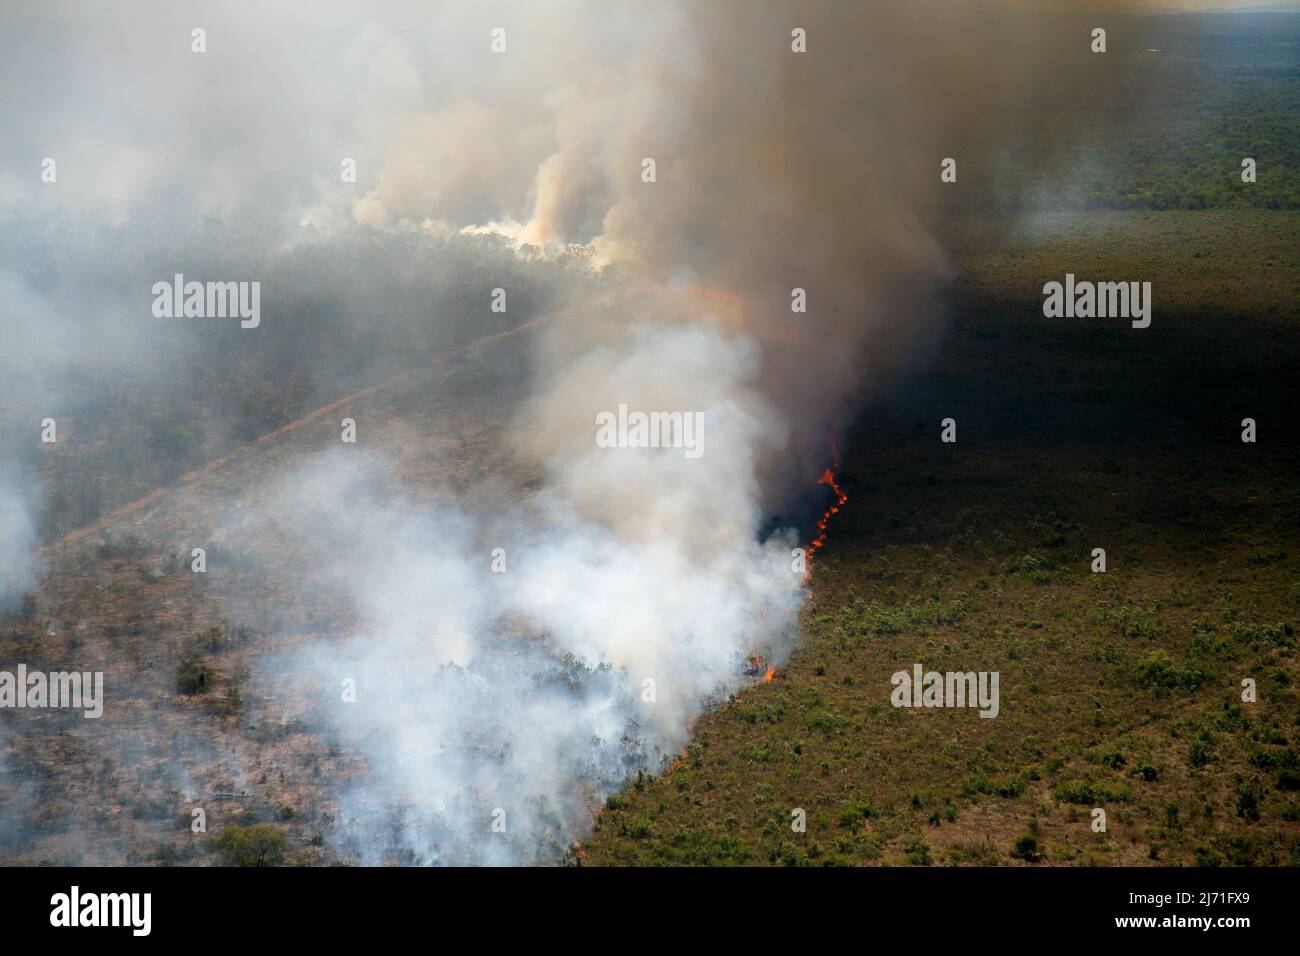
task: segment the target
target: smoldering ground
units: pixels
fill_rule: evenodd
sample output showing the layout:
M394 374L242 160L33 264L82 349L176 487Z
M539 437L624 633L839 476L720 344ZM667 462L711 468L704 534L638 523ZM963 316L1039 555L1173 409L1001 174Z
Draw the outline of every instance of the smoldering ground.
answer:
M792 531L757 537L765 516L808 496L838 430L864 397L908 368L939 334L949 263L937 235L949 207L937 175L942 157L959 156L961 181L1005 182L1009 169L968 163L962 150L1015 120L1015 98L1063 61L1060 43L1079 43L1056 19L968 4L667 4L645 9L575 2L547 5L239 6L177 12L152 4L116 14L53 6L6 33L5 104L19 148L0 171L16 284L50 316L35 329L12 307L5 320L37 356L4 400L26 422L43 405L93 400L126 375L125 408L147 387L175 409L186 390L205 428L170 474L135 476L136 493L282 423L351 382L376 381L416 360L622 284L705 288L743 303L731 322L696 301L684 317L624 298L537 332L526 354L480 355L481 362L519 361L520 393L507 403L505 441L540 477L528 496L497 515L470 511L448 491L414 499L383 458L319 456L253 479L275 492L271 509L214 506L229 539L277 514L306 542L307 570L252 556L278 576L323 575L357 632L262 658L256 679L291 694L302 713L330 726L366 764L365 779L340 789L352 833L338 847L367 861L526 862L556 858L601 798L638 768L655 769L686 740L689 718L742 683L735 658L761 647L779 659L793 640L802 577L791 566ZM147 290L178 272L201 279L262 281L264 297L259 329L156 325ZM660 450L597 448L595 416L622 405L703 414L709 448L697 462ZM119 485L141 440L128 419L86 413L69 415L97 425ZM63 152L59 182L42 185L29 158ZM7 523L22 551L36 513ZM508 312L489 312L492 289L508 291ZM341 159L356 160L356 183L339 178ZM793 289L806 290L807 312L791 311ZM83 329L111 347L85 353ZM355 680L356 703L339 699L342 680ZM205 29L206 52L191 52L194 27ZM492 549L504 550L508 571L492 572ZM78 524L56 514L49 538ZM492 833L495 809L505 810L505 833ZM68 382L91 368L91 389ZM228 373L248 391L222 391Z

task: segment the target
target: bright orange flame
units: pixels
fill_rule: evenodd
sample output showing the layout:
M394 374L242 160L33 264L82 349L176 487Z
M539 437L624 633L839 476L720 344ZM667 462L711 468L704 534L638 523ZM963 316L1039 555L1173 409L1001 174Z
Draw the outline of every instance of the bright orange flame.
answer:
M827 536L827 530L831 517L838 513L847 500L847 496L837 482L833 467L827 467L819 480L819 484L829 485L837 499L823 514L817 522L817 534L807 549L806 556L810 563L817 551L824 546ZM810 570L805 570L805 581L810 577Z
M764 678L764 683L769 683L773 680L775 672L774 667L769 666L766 671Z

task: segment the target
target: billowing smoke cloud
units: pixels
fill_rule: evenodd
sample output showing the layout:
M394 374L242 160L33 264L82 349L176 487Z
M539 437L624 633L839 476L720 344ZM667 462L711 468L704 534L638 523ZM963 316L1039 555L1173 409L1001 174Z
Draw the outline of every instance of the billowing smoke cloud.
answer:
M446 499L394 505L405 496L385 483L383 461L357 467L340 455L313 463L275 496L269 512L325 538L319 550L330 582L354 597L362 635L341 644L307 647L275 668L311 689L306 715L325 709L345 737L364 749L371 774L344 797L346 848L364 861L511 863L555 861L584 829L592 807L636 770L657 770L684 745L689 721L707 702L721 700L741 682L741 663L756 650L777 661L789 650L803 579L791 562L792 536L781 534L759 544L753 454L774 437L772 412L753 392L758 357L751 346L705 325L632 329L624 343L575 356L570 374L547 383L522 420L552 476L546 490L525 504L487 519L474 519ZM664 398L700 409L708 444L693 461L677 449L597 449L587 408L613 383L634 406ZM345 680L355 683L355 701L336 692Z
M3 208L55 262L64 239L109 273L81 290L80 301L110 299L120 336L134 343L121 365L171 379L232 347L269 382L294 381L265 356L320 355L341 334L397 325L405 332L348 358L353 368L393 371L431 324L423 298L450 289L479 315L492 287L510 287L513 323L568 293L582 317L554 322L533 342L530 388L508 431L514 454L544 475L540 489L489 514L403 486L377 456L315 459L275 481L271 508L229 516L227 531L254 541L262 524L290 520L358 621L356 633L264 659L266 686L298 689L302 710L328 718L368 766L365 780L340 795L353 833L340 848L368 861L524 863L558 858L600 799L638 769L656 769L685 742L691 717L744 681L739 664L752 651L780 661L792 643L802 585L791 529L760 537L765 518L806 494L847 414L936 338L950 265L935 234L946 210L939 161L958 158L960 183L999 184L996 163L968 160L963 146L997 137L1011 92L1024 89L1063 54L1035 44L1039 20L969 4L709 2L626 5L569 0L545 4L254 4L188 9L146 3L117 14L56 5L0 40L0 101L13 119L0 177ZM265 282L265 319L252 339L235 330L181 336L160 370L144 289L175 271ZM598 417L620 409L698 416L701 455L678 448L602 448L596 441ZM582 295L599 281L660 288L706 287L729 303L716 317L698 293L631 309L629 296L594 305ZM59 339L47 335L43 369L59 377L69 365ZM78 281L47 263L30 266L46 289ZM31 520L9 517L0 531L24 550ZM43 156L60 158L58 184L36 178ZM206 29L207 53L190 52L194 27ZM334 362L305 391L336 382ZM356 702L338 699L342 680L355 681ZM431 280L438 255L457 265ZM356 183L339 175L354 160Z
M1037 163L1048 164L1056 153L1053 117L1034 114L1033 160L1010 169L999 154L1002 133L1026 122L1027 92L1052 74L1057 85L1119 82L1128 66L1114 59L1102 74L1087 59L1088 19L1068 20L1069 3L1027 13L983 3L722 2L657 5L654 15L613 5L566 4L560 17L516 6L456 14L456 30L486 35L493 26L505 27L509 52L465 67L454 97L413 110L379 111L386 143L377 177L353 213L371 224L500 230L518 241L553 249L567 243L586 244L598 264L609 262L653 282L704 285L743 298L747 331L764 348L760 387L787 417L791 434L787 453L759 462L765 504L777 511L824 466L831 437L867 393L890 382L934 341L941 324L940 292L954 271L936 236L960 194L1027 190ZM407 42L376 42L375 83L387 90L401 77L440 76ZM961 187L940 183L940 160L958 158ZM791 311L795 290L803 290L807 311ZM644 163L653 160L656 181L645 182Z

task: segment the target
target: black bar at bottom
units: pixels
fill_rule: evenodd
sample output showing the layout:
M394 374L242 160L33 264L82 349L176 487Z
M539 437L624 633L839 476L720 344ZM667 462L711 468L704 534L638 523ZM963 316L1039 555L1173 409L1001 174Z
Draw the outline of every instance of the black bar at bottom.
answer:
M788 933L811 944L810 932L851 932L867 939L986 941L1029 933L1042 940L1068 941L1098 937L1229 942L1260 930L1277 934L1295 927L1296 869L1080 869L1027 867L999 869L760 870L756 869L318 869L0 869L0 922L7 942L33 936L119 939L129 945L146 939L187 944L226 937L330 945L440 927L454 928L495 943L515 934L536 944L571 933L615 943L687 928L694 943L706 937L737 943L759 932L767 943ZM71 926L75 886L78 922L118 922L116 926ZM144 895L148 894L148 935L144 934Z

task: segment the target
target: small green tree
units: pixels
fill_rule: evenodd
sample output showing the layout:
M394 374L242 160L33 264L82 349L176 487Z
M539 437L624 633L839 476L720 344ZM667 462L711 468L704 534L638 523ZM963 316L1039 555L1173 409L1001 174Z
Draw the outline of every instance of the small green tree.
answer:
M280 830L269 824L254 824L247 826L228 826L215 838L214 845L227 865L246 867L274 866L282 862L286 845L286 838Z
M1036 837L1031 834L1026 834L1018 838L1011 855L1016 858L1032 863L1042 859L1043 854Z

